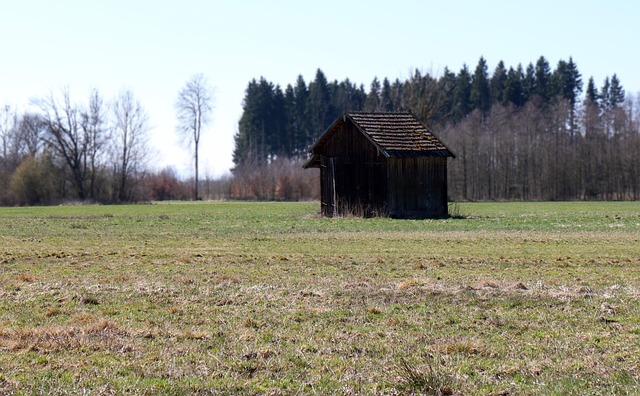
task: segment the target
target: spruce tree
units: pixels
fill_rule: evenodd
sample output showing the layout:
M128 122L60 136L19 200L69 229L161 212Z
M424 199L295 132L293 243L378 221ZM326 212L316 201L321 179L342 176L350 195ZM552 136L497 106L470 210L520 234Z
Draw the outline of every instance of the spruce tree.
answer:
M596 104L598 103L599 97L598 91L595 85L595 83L593 77L591 76L588 81L587 87L585 93L585 103L589 103Z
M578 97L582 91L582 82L581 75L571 57L568 61L560 60L553 74L553 82L551 92L550 90L551 96L559 96L569 101L573 107L575 105Z
M507 79L507 70L505 67L504 62L500 60L493 73L491 77L490 84L492 103L496 103L505 104L504 96Z
M571 56L567 65L567 68L570 84L567 86L568 90L566 93L571 101L571 103L575 105L578 97L582 92L583 84L582 77L575 63Z
M445 68L443 74L439 79L437 83L437 89L439 97L439 101L440 105L437 117L440 123L444 124L451 120L453 115L455 100L456 79L456 75L446 67Z
M262 76L258 82L254 78L249 84L245 92L245 97L243 101L243 113L238 125L238 133L234 136L235 144L233 160L236 165L240 165L248 163L262 163L267 162L279 155L287 155L286 142L289 134L287 126L289 122L285 110L285 97L280 87L274 85Z
M535 68L535 83L533 93L539 96L542 100L544 104L548 104L552 96L552 75L550 66L548 62L544 56L541 56L536 63Z
M348 83L349 85L348 79L340 83L334 81L331 85L330 91L332 92L331 98L332 106L342 112L348 110L350 106L351 101Z
M298 155L306 155L307 147L311 145L315 136L310 126L307 107L309 92L305 81L302 75L297 76L296 84L293 89L294 97L294 106L293 113L289 116L295 138L293 145L295 147L294 152Z
M523 79L522 77L523 91L523 102L525 103L529 101L536 93L536 71L534 65L530 62L527 67L525 72L522 73Z
M309 126L314 139L321 135L335 118L331 106L331 94L325 74L318 68L314 81L309 84L309 95L307 103L307 115L309 118Z
M473 108L480 110L484 117L487 115L491 107L491 96L488 73L488 67L486 61L483 57L480 57L479 61L472 78L472 83L470 95L470 98Z
M394 110L403 110L407 107L404 101L404 84L399 80L401 79L396 78L393 83L391 87L391 96Z
M392 91L390 82L388 78L384 78L382 85L381 93L380 97L381 103L381 110L383 111L390 112L395 110L392 97Z
M254 145L255 144L252 129L255 122L253 121L256 117L258 104L256 99L257 95L257 81L252 79L245 90L245 95L242 104L243 108L243 112L238 125L238 130L234 137L234 141L235 145L233 153L233 160L234 164L239 165L249 162L253 159Z
M471 97L471 76L467 66L465 63L456 77L456 84L454 94L455 102L454 100L453 117L454 121L457 122L461 121L465 116L471 112L472 108Z
M510 67L508 71L504 90L503 95L503 99L502 104L505 105L509 103L519 107L524 105L525 101L524 90L523 82L521 72Z
M612 108L616 107L624 102L625 98L625 92L616 74L614 74L611 79L609 94L609 103Z
M578 95L582 92L582 84L581 75L571 57L569 61L560 60L556 69L553 75L553 95L560 97L566 100L570 103L569 118L570 116L570 129L571 137L573 138L576 129L575 120L575 109Z
M380 111L381 103L380 98L381 86L379 80L375 76L371 83L369 92L366 98L364 110L370 112L375 112Z
M294 158L299 156L298 148L296 147L296 143L298 140L298 133L300 133L295 124L295 95L293 86L288 83L284 91L284 109L287 125L286 124L287 136L287 141L285 142L286 150L285 148L286 156Z
M285 96L280 86L276 85L272 91L272 105L270 109L269 120L269 127L267 135L269 149L268 153L269 161L275 157L284 157L290 155L290 143L289 123L286 110Z

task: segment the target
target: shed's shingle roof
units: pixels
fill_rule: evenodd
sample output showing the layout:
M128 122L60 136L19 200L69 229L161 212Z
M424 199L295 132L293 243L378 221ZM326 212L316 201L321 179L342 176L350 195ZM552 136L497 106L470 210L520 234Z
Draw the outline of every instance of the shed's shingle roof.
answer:
M330 139L332 135L340 129L345 122L350 121L387 157L450 157L454 156L443 143L439 141L436 137L409 112L381 113L357 112L349 112L338 118L316 143L311 149L312 154L317 154L325 143Z

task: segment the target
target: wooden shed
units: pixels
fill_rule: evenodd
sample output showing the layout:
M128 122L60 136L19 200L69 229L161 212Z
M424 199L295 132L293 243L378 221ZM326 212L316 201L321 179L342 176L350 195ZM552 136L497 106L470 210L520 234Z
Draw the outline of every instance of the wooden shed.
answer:
M310 149L311 157L305 164L304 168L320 168L321 196L321 214L330 217L347 214L368 216L383 215L399 218L425 218L444 217L448 216L447 193L447 158L454 157L451 151L409 112L383 113L348 112L338 118Z

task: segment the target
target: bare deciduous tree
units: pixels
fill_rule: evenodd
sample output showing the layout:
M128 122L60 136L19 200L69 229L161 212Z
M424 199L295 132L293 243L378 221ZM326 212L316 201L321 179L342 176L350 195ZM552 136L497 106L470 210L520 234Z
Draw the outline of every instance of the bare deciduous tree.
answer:
M193 150L195 174L194 195L194 200L198 200L198 178L199 146L202 130L210 121L213 108L213 91L206 78L203 74L195 74L179 92L175 107L176 107L178 123L177 130L181 135L189 144Z
M76 190L77 198L81 200L94 197L94 186L99 157L104 154L105 137L103 101L97 91L92 92L87 110L71 102L69 91L64 89L61 98L57 98L52 94L35 102L40 108L44 128L43 141L54 153L64 161L71 175L71 181Z
M43 131L43 125L41 117L37 114L33 113L24 113L19 120L18 131L18 138L20 150L24 155L34 156L40 151L41 138Z
M106 118L104 101L97 90L93 90L90 96L88 108L81 112L81 124L86 144L86 166L88 166L89 188L89 193L92 198L96 196L98 168L100 164L100 160L106 154L107 137Z
M127 90L121 93L112 106L113 125L112 130L112 141L114 152L114 162L115 178L114 182L117 192L117 198L120 202L133 199L131 181L141 170L149 155L147 133L150 129L148 123L148 115L139 101L135 99L132 92Z
M0 151L0 160L2 160L3 168L8 171L9 162L10 155L12 150L12 146L15 123L15 114L11 106L5 105L0 111Z
M0 202L4 202L7 198L7 194L10 176L17 164L13 164L15 160L12 156L15 131L15 113L9 105L5 105L0 111Z

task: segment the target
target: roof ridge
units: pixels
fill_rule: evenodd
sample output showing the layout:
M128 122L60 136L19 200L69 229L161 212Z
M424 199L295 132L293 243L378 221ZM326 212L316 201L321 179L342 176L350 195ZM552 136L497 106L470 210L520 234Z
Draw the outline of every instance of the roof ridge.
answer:
M346 122L350 122L373 144L387 156L391 153L393 157L401 155L424 156L439 155L445 153L449 156L454 156L441 141L433 134L431 130L418 120L414 114L409 111L393 112L348 111L338 118L312 147L310 151L315 152L320 147Z
M369 111L347 111L346 114L362 114L383 115L395 115L399 114L406 115L411 115L413 114L409 111L399 111L389 112Z

